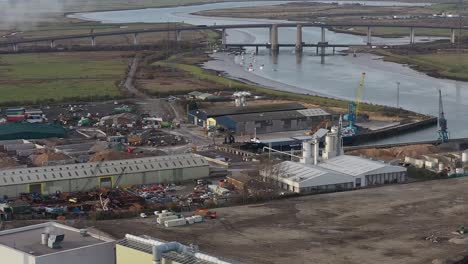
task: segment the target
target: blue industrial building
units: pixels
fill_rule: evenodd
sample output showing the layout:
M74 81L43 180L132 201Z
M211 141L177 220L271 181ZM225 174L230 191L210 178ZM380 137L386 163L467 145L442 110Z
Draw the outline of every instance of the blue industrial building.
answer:
M199 126L204 127L210 127L209 119L211 118L212 126L216 126L217 119L224 116L231 116L247 114L260 113L268 113L284 111L300 110L307 109L302 104L296 103L284 103L280 104L258 105L239 107L231 107L200 109L190 110L188 113L188 121Z

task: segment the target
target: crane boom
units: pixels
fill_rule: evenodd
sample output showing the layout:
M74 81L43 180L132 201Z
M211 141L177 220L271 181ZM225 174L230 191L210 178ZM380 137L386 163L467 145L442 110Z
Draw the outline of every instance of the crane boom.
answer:
M356 116L358 115L361 101L364 87L364 83L366 75L366 74L364 71L361 76L361 77L358 88L356 98Z
M357 120L359 109L362 97L366 73L364 71L362 74L356 94L356 100L354 101L349 102L348 107L348 112L345 116L345 120L349 121L348 122L348 126L346 129L354 134L358 133L357 132L356 122Z
M439 129L438 132L439 136L439 140L444 143L448 141L449 137L448 132L447 122L443 108L442 94L440 88L439 91L439 110L438 125Z

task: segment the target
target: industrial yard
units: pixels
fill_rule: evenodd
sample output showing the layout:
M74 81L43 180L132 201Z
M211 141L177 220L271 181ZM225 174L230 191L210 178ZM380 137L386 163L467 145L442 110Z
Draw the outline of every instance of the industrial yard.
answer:
M0 258L11 264L81 264L178 264L357 263L468 264L467 234L468 140L466 136L463 82L439 83L410 67L432 75L465 80L466 35L461 25L467 18L466 5L434 0L435 5L338 3L266 3L187 0L132 3L105 0L86 4L68 3L46 10L52 1L39 6L19 4L14 9L37 8L38 17L12 19L0 27L0 128ZM408 67L383 67L385 59L409 63ZM363 60L363 53L379 54L386 58L370 56ZM397 22L398 28L386 27Z
M468 197L464 191L468 183L467 179L452 179L383 187L379 188L314 196L303 197L252 205L216 209L218 216L218 220L208 220L198 225L171 228L170 233L164 228L158 228L152 219L111 220L96 223L98 228L116 237L121 237L130 230L136 234L146 234L168 240L179 240L200 245L203 250L247 263L303 263L308 262L321 263L458 263L466 254L467 238L455 233L460 225L466 225L466 201Z

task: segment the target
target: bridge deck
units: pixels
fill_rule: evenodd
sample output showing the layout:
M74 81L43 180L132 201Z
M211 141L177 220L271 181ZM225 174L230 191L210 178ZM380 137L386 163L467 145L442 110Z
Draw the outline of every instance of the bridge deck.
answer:
M352 46L368 46L364 44L310 44L306 43L301 45L303 46L301 47L342 47L344 48ZM267 44L255 43L246 44L242 44L238 43L240 44L227 44L224 46L229 47L271 47L271 44L265 43ZM295 44L278 44L279 47L294 47L297 45Z
M72 39L100 37L105 36L111 36L133 34L154 33L163 32L184 31L207 30L239 29L252 28L271 28L273 24L238 24L234 25L208 25L192 26L168 29L160 29L162 28L151 29L125 30L119 31L101 32L89 34L80 34L38 38L18 39L0 42L0 46L16 45L24 43L47 42L52 41ZM444 26L422 25L394 24L390 25L368 24L355 24L333 23L329 24L309 23L282 23L276 25L279 27L297 27L298 24L304 27L329 28L336 27L369 27L373 28L380 27L416 28L423 28L444 29L451 30L456 28Z

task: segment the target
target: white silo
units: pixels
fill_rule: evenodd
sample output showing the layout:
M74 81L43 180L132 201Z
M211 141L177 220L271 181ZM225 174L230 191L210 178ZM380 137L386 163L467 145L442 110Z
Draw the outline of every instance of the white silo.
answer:
M312 164L317 165L318 163L319 149L319 143L316 137L310 141L304 141L303 144L303 150L302 157L300 162L306 164Z
M438 166L439 173L440 171L441 173L444 169L444 164L443 163L439 163Z
M306 141L305 140L302 144L303 151L302 152L302 156L301 163L306 164L311 164L312 162L312 147L310 142Z
M462 152L462 162L464 163L468 163L468 152L464 151L466 152Z
M325 149L323 153L323 159L329 159L337 156L338 155L337 151L338 141L338 132L336 128L334 126L329 133L327 133L325 140Z

